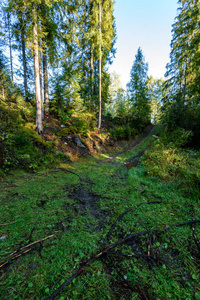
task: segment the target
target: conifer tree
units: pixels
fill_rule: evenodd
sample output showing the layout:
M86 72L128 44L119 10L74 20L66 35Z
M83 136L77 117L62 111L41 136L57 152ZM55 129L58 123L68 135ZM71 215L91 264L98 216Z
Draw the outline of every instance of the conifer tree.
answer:
M167 96L164 104L164 121L170 131L178 127L185 128L183 129L193 131L193 142L198 144L197 137L200 133L200 85L199 86L200 78L200 19L200 4L198 0L179 0L179 4L178 15L173 26L173 35L171 45L170 62L167 66L167 70L166 75L168 79L166 83L166 88Z
M138 127L142 126L149 123L150 121L150 105L148 97L148 93L147 82L148 78L147 74L148 70L148 65L145 61L141 48L139 48L135 57L131 71L130 76L131 77L130 81L127 86L129 99L132 104L132 108L133 118L136 122L135 122Z

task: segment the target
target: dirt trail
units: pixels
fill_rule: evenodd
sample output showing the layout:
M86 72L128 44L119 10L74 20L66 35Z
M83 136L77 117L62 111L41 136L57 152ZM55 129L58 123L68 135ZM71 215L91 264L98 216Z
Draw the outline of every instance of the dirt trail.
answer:
M132 142L130 146L110 157L103 160L98 161L98 163L103 163L112 161L112 160L121 155L132 149L133 149L139 144L146 138L150 135L155 128L155 125L151 125L151 127L141 136L137 139ZM146 147L144 150L140 152L140 153L136 156L140 158L144 153L146 149Z

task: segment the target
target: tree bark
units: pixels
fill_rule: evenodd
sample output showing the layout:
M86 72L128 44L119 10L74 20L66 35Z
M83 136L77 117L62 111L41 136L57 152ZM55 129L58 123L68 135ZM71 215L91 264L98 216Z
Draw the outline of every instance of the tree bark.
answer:
M33 40L34 46L33 45L34 57L34 61L35 81L35 86L36 106L36 128L38 133L41 134L42 134L43 130L42 123L42 105L40 89L40 76L39 57L39 51L38 34L37 17L37 13L36 4L34 4L33 12L34 14L34 21L33 32L33 36L34 42Z
M25 43L24 26L24 22L22 22L21 25L21 35L22 49L23 63L24 79L24 84L25 98L27 102L29 101L28 97L28 93L27 76L27 67L26 58L25 47Z
M93 47L91 44L90 49L90 76L91 88L91 92L90 107L90 111L92 108L92 106L94 99L93 100L94 94L94 62L93 51Z
M42 73L42 64L41 60L42 62L41 55L42 57L40 49L38 54L39 56L39 65L40 81L40 95L41 99L42 111L42 120L44 120L44 106L43 108L44 104L43 106L44 101L43 96L43 88Z
M12 85L13 84L14 84L13 68L13 64L12 53L12 44L11 37L10 22L10 16L8 12L7 16L8 20L8 26L9 42L10 58L11 74Z
M99 118L98 127L100 130L101 126L101 76L102 78L101 69L101 0L99 0L99 33L100 37L99 52Z
M44 96L45 110L45 114L48 115L49 113L49 99L48 82L48 66L47 51L46 46L43 42L43 69L44 85Z

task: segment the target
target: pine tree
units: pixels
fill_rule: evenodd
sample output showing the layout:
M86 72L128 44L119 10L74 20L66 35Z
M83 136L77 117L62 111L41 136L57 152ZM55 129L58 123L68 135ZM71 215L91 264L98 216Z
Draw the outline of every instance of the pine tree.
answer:
M133 119L137 122L135 122L139 127L149 123L150 121L150 105L148 97L148 93L147 82L148 78L147 74L148 70L148 65L145 61L141 48L139 48L135 57L131 71L130 76L131 77L130 81L127 86L129 99L132 104Z
M184 129L193 131L193 139L194 143L199 143L197 140L200 133L200 110L199 106L200 102L200 58L200 4L198 0L179 0L179 7L178 11L179 13L173 25L173 36L171 44L170 62L167 66L167 70L166 75L168 79L166 83L166 89L167 95L164 107L164 122L167 126L169 131L179 127Z
M151 122L154 124L159 123L161 119L161 109L164 96L164 80L162 79L154 79L151 75L147 82L148 90L148 95L151 108Z

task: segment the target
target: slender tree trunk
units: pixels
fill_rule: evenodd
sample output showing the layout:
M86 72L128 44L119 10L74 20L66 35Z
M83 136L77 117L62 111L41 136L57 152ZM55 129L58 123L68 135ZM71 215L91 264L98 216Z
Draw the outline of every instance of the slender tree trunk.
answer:
M5 101L5 96L4 87L3 85L2 90L3 101Z
M99 54L99 118L98 127L100 130L101 126L101 75L102 77L101 70L101 0L99 0L99 33L100 37Z
M44 104L43 93L43 87L42 72L42 57L41 52L40 50L38 54L39 56L39 64L40 80L40 95L41 99L42 111L42 119L44 119L44 107L43 102Z
M90 105L90 109L91 111L91 107L94 100L93 98L94 96L94 62L93 51L93 47L91 44L90 49L90 74L91 90L91 94Z
M12 85L14 82L13 70L13 66L12 51L12 46L11 37L10 22L10 17L9 12L7 16L8 20L8 26L9 42L10 58L11 74Z
M185 103L186 94L187 80L187 60L185 63L185 69L184 84L184 97L183 95L184 101L184 105Z
M44 96L45 110L45 114L48 115L49 113L49 99L48 82L48 68L47 51L46 46L43 42L43 70L44 86Z
M39 50L38 35L37 16L36 4L34 4L34 9L33 7L34 13L34 20L33 33L34 45L33 49L34 53L34 61L35 81L35 85L36 105L36 124L37 132L40 134L42 134L43 130L42 123L42 105L40 89L40 76L39 57Z
M24 24L22 22L21 27L22 25L21 30L21 34L22 50L23 62L24 78L24 84L25 98L27 102L29 101L28 97L28 93L27 76L27 67L26 58L25 47L25 43L24 28L23 29Z

